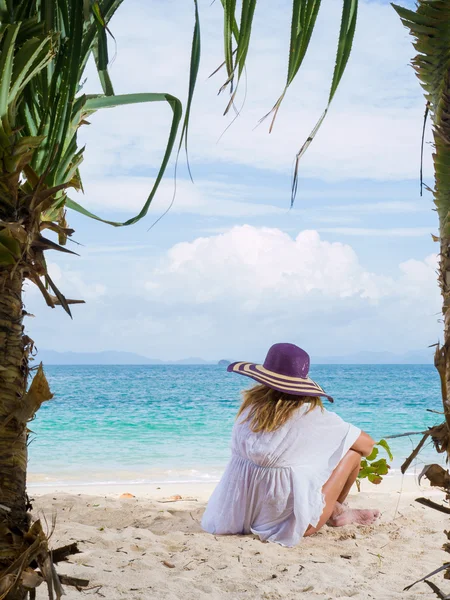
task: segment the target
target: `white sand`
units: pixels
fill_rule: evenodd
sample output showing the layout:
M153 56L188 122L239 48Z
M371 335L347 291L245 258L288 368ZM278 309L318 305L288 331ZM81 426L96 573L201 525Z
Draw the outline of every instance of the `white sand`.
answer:
M427 496L440 501L442 494L417 485L411 476L403 480L391 476L380 486L364 485L362 493L353 492L349 500L354 507L378 507L383 511L380 523L369 527L348 526L337 530L327 527L295 548L284 548L274 544L262 543L252 536L213 536L202 532L199 523L205 502L214 484L183 484L86 486L51 489L35 485L30 487L30 494L34 499L35 516L45 516L50 528L52 515L56 515L56 529L51 539L51 546L55 547L77 541L82 552L57 566L60 573L90 580L90 586L102 586L86 590L82 596L90 595L94 598L141 600L263 599L268 600L359 599L387 600L397 598L416 600L433 597L426 584L419 584L409 592L402 591L405 586L441 565L448 557L440 548L446 540L442 530L448 527L448 516L413 502L417 496ZM66 586L67 599L81 599L80 592ZM433 578L449 594L450 584L437 575ZM161 502L173 495L183 496L181 501ZM120 495L126 492L134 494L135 498L121 500ZM37 598L46 598L46 592L41 585Z

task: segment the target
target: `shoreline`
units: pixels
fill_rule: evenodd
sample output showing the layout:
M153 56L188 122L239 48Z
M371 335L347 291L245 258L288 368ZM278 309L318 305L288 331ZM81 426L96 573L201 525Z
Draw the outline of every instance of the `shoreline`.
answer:
M218 481L170 481L136 482L126 480L110 482L50 482L46 483L38 482L29 482L28 487L29 494L41 497L50 494L59 494L93 496L100 496L118 498L123 494L131 494L138 498L158 499L178 495L182 497L194 497L203 502L208 500ZM361 496L395 495L436 495L443 494L438 490L434 489L427 484L426 480L422 480L422 485L417 484L417 473L408 473L404 475L396 474L386 475L381 484L375 485L364 479L361 483L361 493L354 487L351 495L355 497Z
M61 488L96 487L100 488L119 485L132 486L138 486L185 485L217 485L225 470L227 464L190 467L181 467L145 469L137 467L129 469L107 469L96 471L84 471L80 469L70 471L61 469L42 472L28 472L28 487L50 489ZM428 457L420 457L412 463L406 473L402 474L399 465L391 466L380 487L392 486L396 482L417 478L426 464L436 463L446 467L440 455ZM376 485L370 485L369 488L376 488Z

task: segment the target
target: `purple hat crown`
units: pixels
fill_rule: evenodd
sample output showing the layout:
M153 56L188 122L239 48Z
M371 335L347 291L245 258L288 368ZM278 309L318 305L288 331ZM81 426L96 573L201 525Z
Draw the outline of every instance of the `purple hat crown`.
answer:
M286 343L278 343L271 346L268 352L265 360L263 364L264 368L275 373L291 377L307 378L309 372L310 362L310 357L304 350L294 344Z
M286 343L276 343L269 349L263 365L249 362L234 362L227 367L228 372L234 372L251 378L261 384L278 391L299 396L325 396L330 402L334 401L316 382L309 378L310 357L304 350L294 344Z

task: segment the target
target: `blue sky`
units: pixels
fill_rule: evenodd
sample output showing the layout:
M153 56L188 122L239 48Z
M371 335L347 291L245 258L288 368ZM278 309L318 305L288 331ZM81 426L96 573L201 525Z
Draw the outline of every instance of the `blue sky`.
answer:
M260 358L269 344L283 340L298 343L315 355L343 354L363 350L407 351L433 344L439 335L439 296L435 282L436 250L429 233L436 233L437 221L430 194L418 196L419 150L423 110L422 92L409 64L414 48L389 3L362 1L355 43L349 66L325 123L301 164L299 191L294 208L289 210L291 161L325 106L333 67L340 14L340 2L324 0L309 55L300 74L285 98L273 132L269 136L266 125L255 126L281 93L285 76L289 25L289 4L283 0L259 4L247 69L247 94L241 115L221 137L231 119L222 116L227 98L216 94L224 75L207 78L222 60L221 5L200 0L203 42L203 56L191 122L190 155L195 185L189 181L182 156L179 170L177 196L172 210L151 231L147 230L169 204L173 190L173 162L146 220L133 227L117 229L69 213L81 257L49 255L50 269L67 297L86 298L87 305L74 307L73 322L60 311L47 309L36 291L28 287L26 301L36 318L28 322L28 331L39 347L74 351L125 350L171 360L188 356ZM138 211L151 188L167 133L171 111L163 105L114 109L95 115L80 134L80 143L86 143L85 163L81 167L86 196L76 200L108 219L124 220ZM111 72L117 93L150 91L171 93L185 100L193 17L191 3L179 0L153 1L126 0L110 25L117 41L117 52ZM93 69L89 66L85 88L89 92L100 91ZM427 183L432 184L431 149L428 142L424 167ZM244 85L236 103L243 103Z

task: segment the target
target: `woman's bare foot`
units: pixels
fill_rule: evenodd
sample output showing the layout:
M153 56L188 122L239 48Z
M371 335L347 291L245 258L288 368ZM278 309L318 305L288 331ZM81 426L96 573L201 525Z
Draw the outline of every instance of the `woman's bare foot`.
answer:
M351 509L346 505L336 503L336 506L330 518L327 523L330 526L335 527L339 527L354 523L365 525L369 525L375 522L378 518L380 514L380 511L376 509Z

